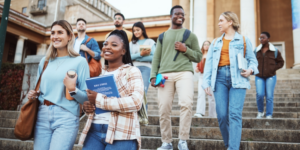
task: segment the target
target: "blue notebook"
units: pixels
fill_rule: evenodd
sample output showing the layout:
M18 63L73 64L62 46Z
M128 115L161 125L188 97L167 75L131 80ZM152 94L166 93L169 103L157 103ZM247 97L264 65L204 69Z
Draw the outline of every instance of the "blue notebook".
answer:
M98 77L94 77L92 78L86 79L86 84L88 89L96 92L99 93L106 95L108 97L115 97L120 98L119 93L115 82L114 75L112 74L109 75L103 75ZM109 111L98 108L96 108L95 113L98 114L104 113Z

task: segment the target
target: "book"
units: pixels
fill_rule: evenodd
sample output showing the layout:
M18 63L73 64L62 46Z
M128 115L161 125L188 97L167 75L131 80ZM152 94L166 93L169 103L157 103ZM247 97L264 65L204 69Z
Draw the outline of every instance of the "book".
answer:
M140 45L140 52L145 51L149 51L149 55L145 55L148 56L149 56L151 52L151 46L149 45Z
M247 70L247 66L248 62L247 62L246 58L243 57L243 54L239 53L237 56L238 63L238 67L241 71L244 70L242 69Z
M113 74L108 74L110 75L103 75L98 77L94 77L92 78L86 79L86 84L88 89L107 96L108 97L115 97L119 98L120 97L117 86L116 85L115 79ZM108 110L104 110L99 108L96 108L95 113L97 114L106 113L104 112L109 112Z

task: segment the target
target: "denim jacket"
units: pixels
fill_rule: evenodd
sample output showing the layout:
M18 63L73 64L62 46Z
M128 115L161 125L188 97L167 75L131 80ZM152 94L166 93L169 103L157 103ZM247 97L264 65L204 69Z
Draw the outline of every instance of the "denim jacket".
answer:
M232 83L232 87L235 88L246 88L250 89L250 84L249 79L242 76L241 77L241 72L238 67L237 55L240 53L244 55L244 47L243 36L236 32L233 40L230 41L229 46L230 68L231 77ZM214 92L215 90L215 85L217 74L219 61L220 61L221 50L223 45L223 41L222 40L225 34L224 33L221 37L217 38L215 42L213 41L209 48L205 64L203 81L202 88L205 89L210 86ZM246 44L246 55L245 57L248 62L248 69L252 69L253 71L253 75L258 74L258 63L253 51L251 41L246 37L245 36Z
M92 57L96 60L100 60L101 56L100 57L100 52L101 54L99 46L97 42L93 37L86 45L87 47L95 53L95 57ZM81 44L85 44L87 40L90 37L86 35L85 36L85 37ZM83 57L85 58L85 51L80 50L79 54ZM87 53L87 56L89 61L91 60L91 56ZM78 37L77 36L75 40L77 40ZM75 43L74 44L75 46Z

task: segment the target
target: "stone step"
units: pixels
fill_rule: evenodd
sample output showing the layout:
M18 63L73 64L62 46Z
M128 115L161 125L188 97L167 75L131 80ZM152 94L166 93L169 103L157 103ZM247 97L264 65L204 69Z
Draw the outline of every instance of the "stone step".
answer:
M281 89L276 89L274 90L274 94L298 94L300 89L300 88L298 89L291 89L283 88L285 89L279 88ZM147 95L148 96L155 94L157 94L157 91L155 90L148 90ZM247 90L246 93L249 94L256 94L256 89L249 89L251 90ZM198 95L196 94L198 94L198 89L194 89L194 94ZM176 93L175 95L177 95Z
M260 141L285 142L299 142L300 140L300 130L287 130L265 129L251 129L243 128L242 131L242 140L245 141L253 139ZM192 127L190 131L190 138L197 139L213 139L222 140L222 136L219 128L217 127ZM149 125L147 126L142 126L141 129L141 135L144 136L150 136L159 137L161 136L160 127L161 126L155 125ZM172 126L172 137L178 137L179 135L179 126Z
M274 142L269 142L255 141L249 140L247 141L241 141L241 145L239 150L299 150L300 148L300 143L294 143ZM187 140L188 146L190 150L227 150L224 148L224 144L222 140L206 139L189 139L191 140ZM160 137L158 137L142 136L142 148L151 149L155 149L161 146L162 142ZM173 142L172 142L174 150L178 150L177 146L179 139L177 138L173 138Z
M16 120L18 119L10 119L4 118L0 118L0 129L1 127L8 128L15 128Z
M273 102L273 106L276 107L300 107L300 101L299 103L295 102ZM245 108L247 106L252 107L256 107L257 105L257 103L255 102L245 102L244 105ZM149 105L158 105L158 102L154 101L150 101L150 102L148 101L147 103L149 108ZM178 101L177 103L175 102L172 103L173 106L178 105ZM208 101L207 103L206 101L206 107L210 106L209 105ZM266 106L266 102L264 102L264 106ZM198 102L194 102L195 105Z
M300 93L296 94L274 94L274 98L279 97L294 98L300 98ZM147 101L148 99L151 100L153 99L156 100L158 96L157 97L157 93L155 94L149 95L148 93L147 97ZM256 98L256 93L254 94L246 94L246 98ZM198 97L197 93L196 95L195 93L193 97L194 99ZM174 99L178 99L178 95L176 94L174 97Z
M19 115L19 111L14 111L0 110L0 118L3 118L14 119L18 118Z
M274 112L273 114L273 118L300 118L300 112ZM243 111L242 116L248 118L256 118L257 114L257 112L251 112ZM159 115L157 110L148 110L148 115ZM173 110L171 114L171 116L178 116L180 115L180 111L178 110ZM192 113L193 115L197 112L193 111ZM208 116L208 112L206 112L205 116Z

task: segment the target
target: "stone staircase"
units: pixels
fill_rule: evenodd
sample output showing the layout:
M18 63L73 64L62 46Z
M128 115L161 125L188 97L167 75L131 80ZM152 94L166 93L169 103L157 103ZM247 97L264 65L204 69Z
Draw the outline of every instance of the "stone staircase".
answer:
M255 92L255 85L253 80L251 80L251 89L247 91L243 113L243 128L241 145L240 150L300 150L300 78L279 78L276 85L274 101L274 115L272 120L265 119L255 119L257 112ZM193 118L192 121L190 140L188 140L188 145L190 150L225 150L223 146L222 136L218 127L218 122L216 118L211 118L206 117L202 118ZM147 95L148 99L149 126L141 126L142 142L142 149L155 149L161 145L161 138L157 102L157 92L155 88L150 87ZM15 138L13 133L15 125L19 112L15 111L0 111L0 150L33 150L33 140L21 141ZM173 144L175 150L177 148L179 129L179 114L178 97L176 94L173 103L172 119ZM195 88L193 114L195 113L198 90L195 83ZM80 122L80 127L79 131L83 130L86 118L83 118ZM75 144L73 150L81 150L81 146ZM76 142L77 144L78 142L79 132Z

